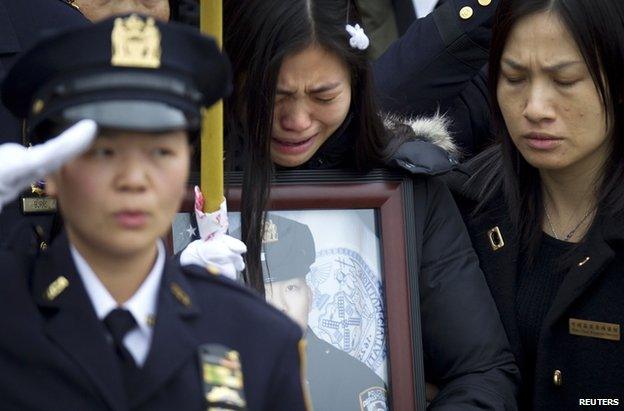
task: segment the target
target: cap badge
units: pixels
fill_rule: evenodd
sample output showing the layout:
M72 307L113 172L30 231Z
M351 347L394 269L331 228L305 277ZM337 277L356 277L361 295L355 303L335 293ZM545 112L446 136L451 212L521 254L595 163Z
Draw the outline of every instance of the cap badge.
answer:
M262 241L263 244L268 243L277 242L278 240L278 234L277 227L272 221L267 219L264 224L263 236Z
M114 26L111 36L112 46L112 52L111 65L114 66L147 68L158 68L161 64L161 34L152 17L144 19L135 14L124 18L120 17L115 19Z

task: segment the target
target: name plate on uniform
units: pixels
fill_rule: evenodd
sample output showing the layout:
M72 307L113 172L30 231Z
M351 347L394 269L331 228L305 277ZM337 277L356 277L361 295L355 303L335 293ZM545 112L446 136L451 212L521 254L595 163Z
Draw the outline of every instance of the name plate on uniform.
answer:
M24 214L38 214L45 213L43 214L53 213L57 211L57 203L56 199L48 197L40 196L42 197L22 197L22 210Z
M601 322L569 318L569 330L570 334L580 336L597 338L615 341L620 341L620 325L618 324Z

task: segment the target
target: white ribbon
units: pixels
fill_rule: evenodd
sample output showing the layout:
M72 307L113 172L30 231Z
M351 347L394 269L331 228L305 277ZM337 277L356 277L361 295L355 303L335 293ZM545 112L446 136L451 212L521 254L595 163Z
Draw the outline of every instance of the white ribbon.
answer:
M242 256L247 250L245 244L237 239L227 235L228 223L226 200L222 201L219 210L209 213L203 212L204 198L200 188L195 186L195 214L201 238L190 243L180 254L180 264L185 265L193 264L205 267L211 273L224 275L235 281L238 277L237 272L241 271L246 267Z

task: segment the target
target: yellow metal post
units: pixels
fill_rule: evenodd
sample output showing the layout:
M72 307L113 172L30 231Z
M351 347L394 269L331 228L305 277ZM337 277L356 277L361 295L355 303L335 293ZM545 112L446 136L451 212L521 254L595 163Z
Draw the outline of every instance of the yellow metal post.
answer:
M201 138L201 154L200 187L205 199L204 212L212 212L217 211L224 198L223 145L223 101L219 102L203 112ZM222 48L223 40L222 0L200 0L200 28L202 32L214 38Z

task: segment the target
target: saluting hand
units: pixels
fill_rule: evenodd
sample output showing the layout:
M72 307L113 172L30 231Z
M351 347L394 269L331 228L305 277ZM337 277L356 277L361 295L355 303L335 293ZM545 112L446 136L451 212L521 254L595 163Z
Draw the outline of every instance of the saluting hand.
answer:
M82 120L59 135L45 143L28 148L16 143L8 143L0 145L0 207L16 198L21 191L25 189L32 183L55 171L67 162L86 151L90 146L96 136L97 126L93 120Z

